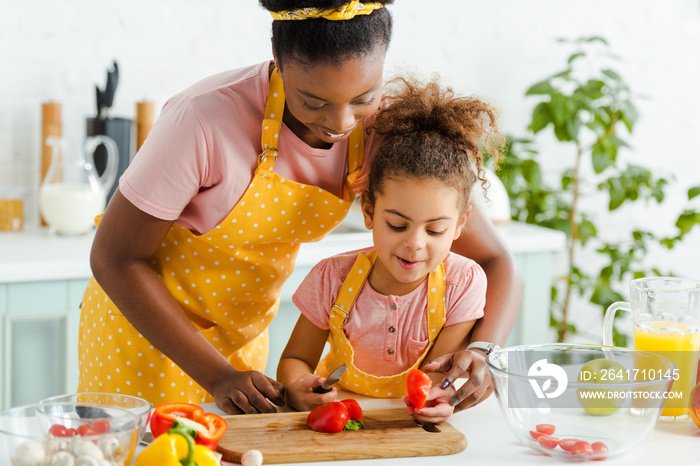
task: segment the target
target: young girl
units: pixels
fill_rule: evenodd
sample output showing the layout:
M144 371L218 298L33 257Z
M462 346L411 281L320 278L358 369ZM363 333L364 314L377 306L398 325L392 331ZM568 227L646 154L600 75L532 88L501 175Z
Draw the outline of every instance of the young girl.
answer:
M336 391L319 395L312 391L338 364L345 363L348 368L338 384L344 388L367 396L394 397L403 395L407 372L436 357L464 349L476 320L483 316L486 290L486 274L476 262L449 251L453 242L461 235L471 211L470 192L477 181L484 185L479 144L491 145L497 130L493 110L478 99L455 97L450 89L442 90L435 81L427 85L400 79L402 86L387 108L381 110L371 127L382 137L370 168L368 184L362 195L361 205L366 227L373 230L374 248L346 253L326 259L314 267L292 297L301 314L278 367L278 380L285 384L287 401L294 409L305 410L335 399ZM448 400L434 401L421 414L434 422L444 421L453 411L448 401L454 391L442 393ZM330 342L330 353L318 363L327 338Z

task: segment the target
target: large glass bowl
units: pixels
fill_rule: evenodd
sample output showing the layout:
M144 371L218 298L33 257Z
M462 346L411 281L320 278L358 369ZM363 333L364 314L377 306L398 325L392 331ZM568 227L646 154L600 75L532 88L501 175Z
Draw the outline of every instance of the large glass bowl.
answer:
M622 348L591 345L563 344L515 346L494 351L487 358L487 363L499 405L509 427L521 443L546 455L575 461L598 460L623 454L645 439L655 426L664 403L671 394L673 379L678 373L676 365L668 359L651 353ZM587 442L591 449L581 442L572 452L573 440Z
M84 403L46 403L12 408L0 413L0 464L73 464L79 456L86 455L95 459L97 464L108 464L112 466L125 466L131 464L138 441L139 418L129 411L118 407ZM67 429L74 429L78 432L68 435ZM86 432L85 426L91 427Z
M139 436L139 440L141 439L148 423L152 407L151 403L139 397L109 393L86 392L82 393L59 395L42 400L39 404L54 403L80 403L98 404L102 405L122 408L128 410L140 418Z

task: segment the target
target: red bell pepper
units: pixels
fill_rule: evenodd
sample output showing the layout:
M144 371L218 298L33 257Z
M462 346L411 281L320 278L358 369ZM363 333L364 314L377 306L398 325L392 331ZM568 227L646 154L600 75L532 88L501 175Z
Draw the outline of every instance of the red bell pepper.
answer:
M412 406L419 410L424 407L426 400L432 384L431 378L419 369L414 369L409 372L406 381L406 394Z
M206 447L213 451L215 451L220 440L226 432L228 427L226 421L219 416L213 413L205 413L202 407L193 404L185 403L165 403L156 407L151 417L150 422L151 432L155 438L168 431L175 421L180 421L187 427L196 431L195 443Z
M319 432L330 433L336 433L345 430L357 430L365 428L360 420L355 420L351 419L347 406L342 402L331 402L324 405L319 406L310 411L306 423L311 429Z

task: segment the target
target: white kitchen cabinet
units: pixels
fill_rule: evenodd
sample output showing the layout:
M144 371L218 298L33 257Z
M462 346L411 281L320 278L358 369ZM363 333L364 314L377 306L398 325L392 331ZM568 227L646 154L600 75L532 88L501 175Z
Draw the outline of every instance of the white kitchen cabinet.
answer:
M2 372L2 402L5 407L34 403L44 397L76 390L73 381L77 379L77 340L76 325L79 315L79 303L87 283L86 279L6 283L0 285L2 301L2 336L0 342L3 351Z
M76 237L51 237L44 228L20 232L0 233L0 346L2 353L0 360L0 408L37 402L47 396L73 392L77 389L78 371L78 344L79 304L90 276L89 255L93 234ZM499 232L514 253L523 273L524 291L519 316L508 344L537 343L551 341L549 325L549 300L552 262L555 254L564 250L565 238L563 233L529 225L514 223L498 227ZM360 220L351 218L320 242L303 244L298 255L297 268L283 288L279 314L270 327L270 354L266 374L275 376L277 362L298 317L299 312L291 301L292 293L313 265L322 259L338 253L371 245L371 233L365 231Z

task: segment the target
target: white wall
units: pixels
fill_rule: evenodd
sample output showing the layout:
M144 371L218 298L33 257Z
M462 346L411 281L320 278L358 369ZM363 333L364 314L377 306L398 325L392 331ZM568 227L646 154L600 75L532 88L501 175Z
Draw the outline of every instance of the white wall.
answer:
M641 117L631 142L634 148L623 156L675 178L663 208L627 209L611 218L600 211L600 220L610 231L637 224L670 233L670 223L687 203L684 197L688 186L700 184L700 152L696 141L700 131L700 6L699 0L434 0L399 0L391 7L395 21L395 33L389 53L387 75L413 70L426 77L435 71L462 93L476 93L501 108L503 131L522 136L534 102L522 96L529 85L561 69L570 50L555 43L554 38L598 34L608 39L615 53L625 60L618 68L635 91L648 97L639 102ZM95 114L94 85L105 85L105 73L114 58L119 62L121 75L112 115L134 118L137 100L154 100L158 109L167 98L198 79L221 70L262 61L270 57L269 33L271 19L255 0L121 0L117 2L101 0L3 0L0 9L0 186L17 184L28 189L25 214L28 225L37 224L36 194L39 180L41 102L53 99L63 103L63 131L74 151L85 133L85 118ZM654 264L689 276L700 277L700 251L697 233L673 253L655 252ZM569 164L571 153L544 137L540 145L543 165L554 168Z

